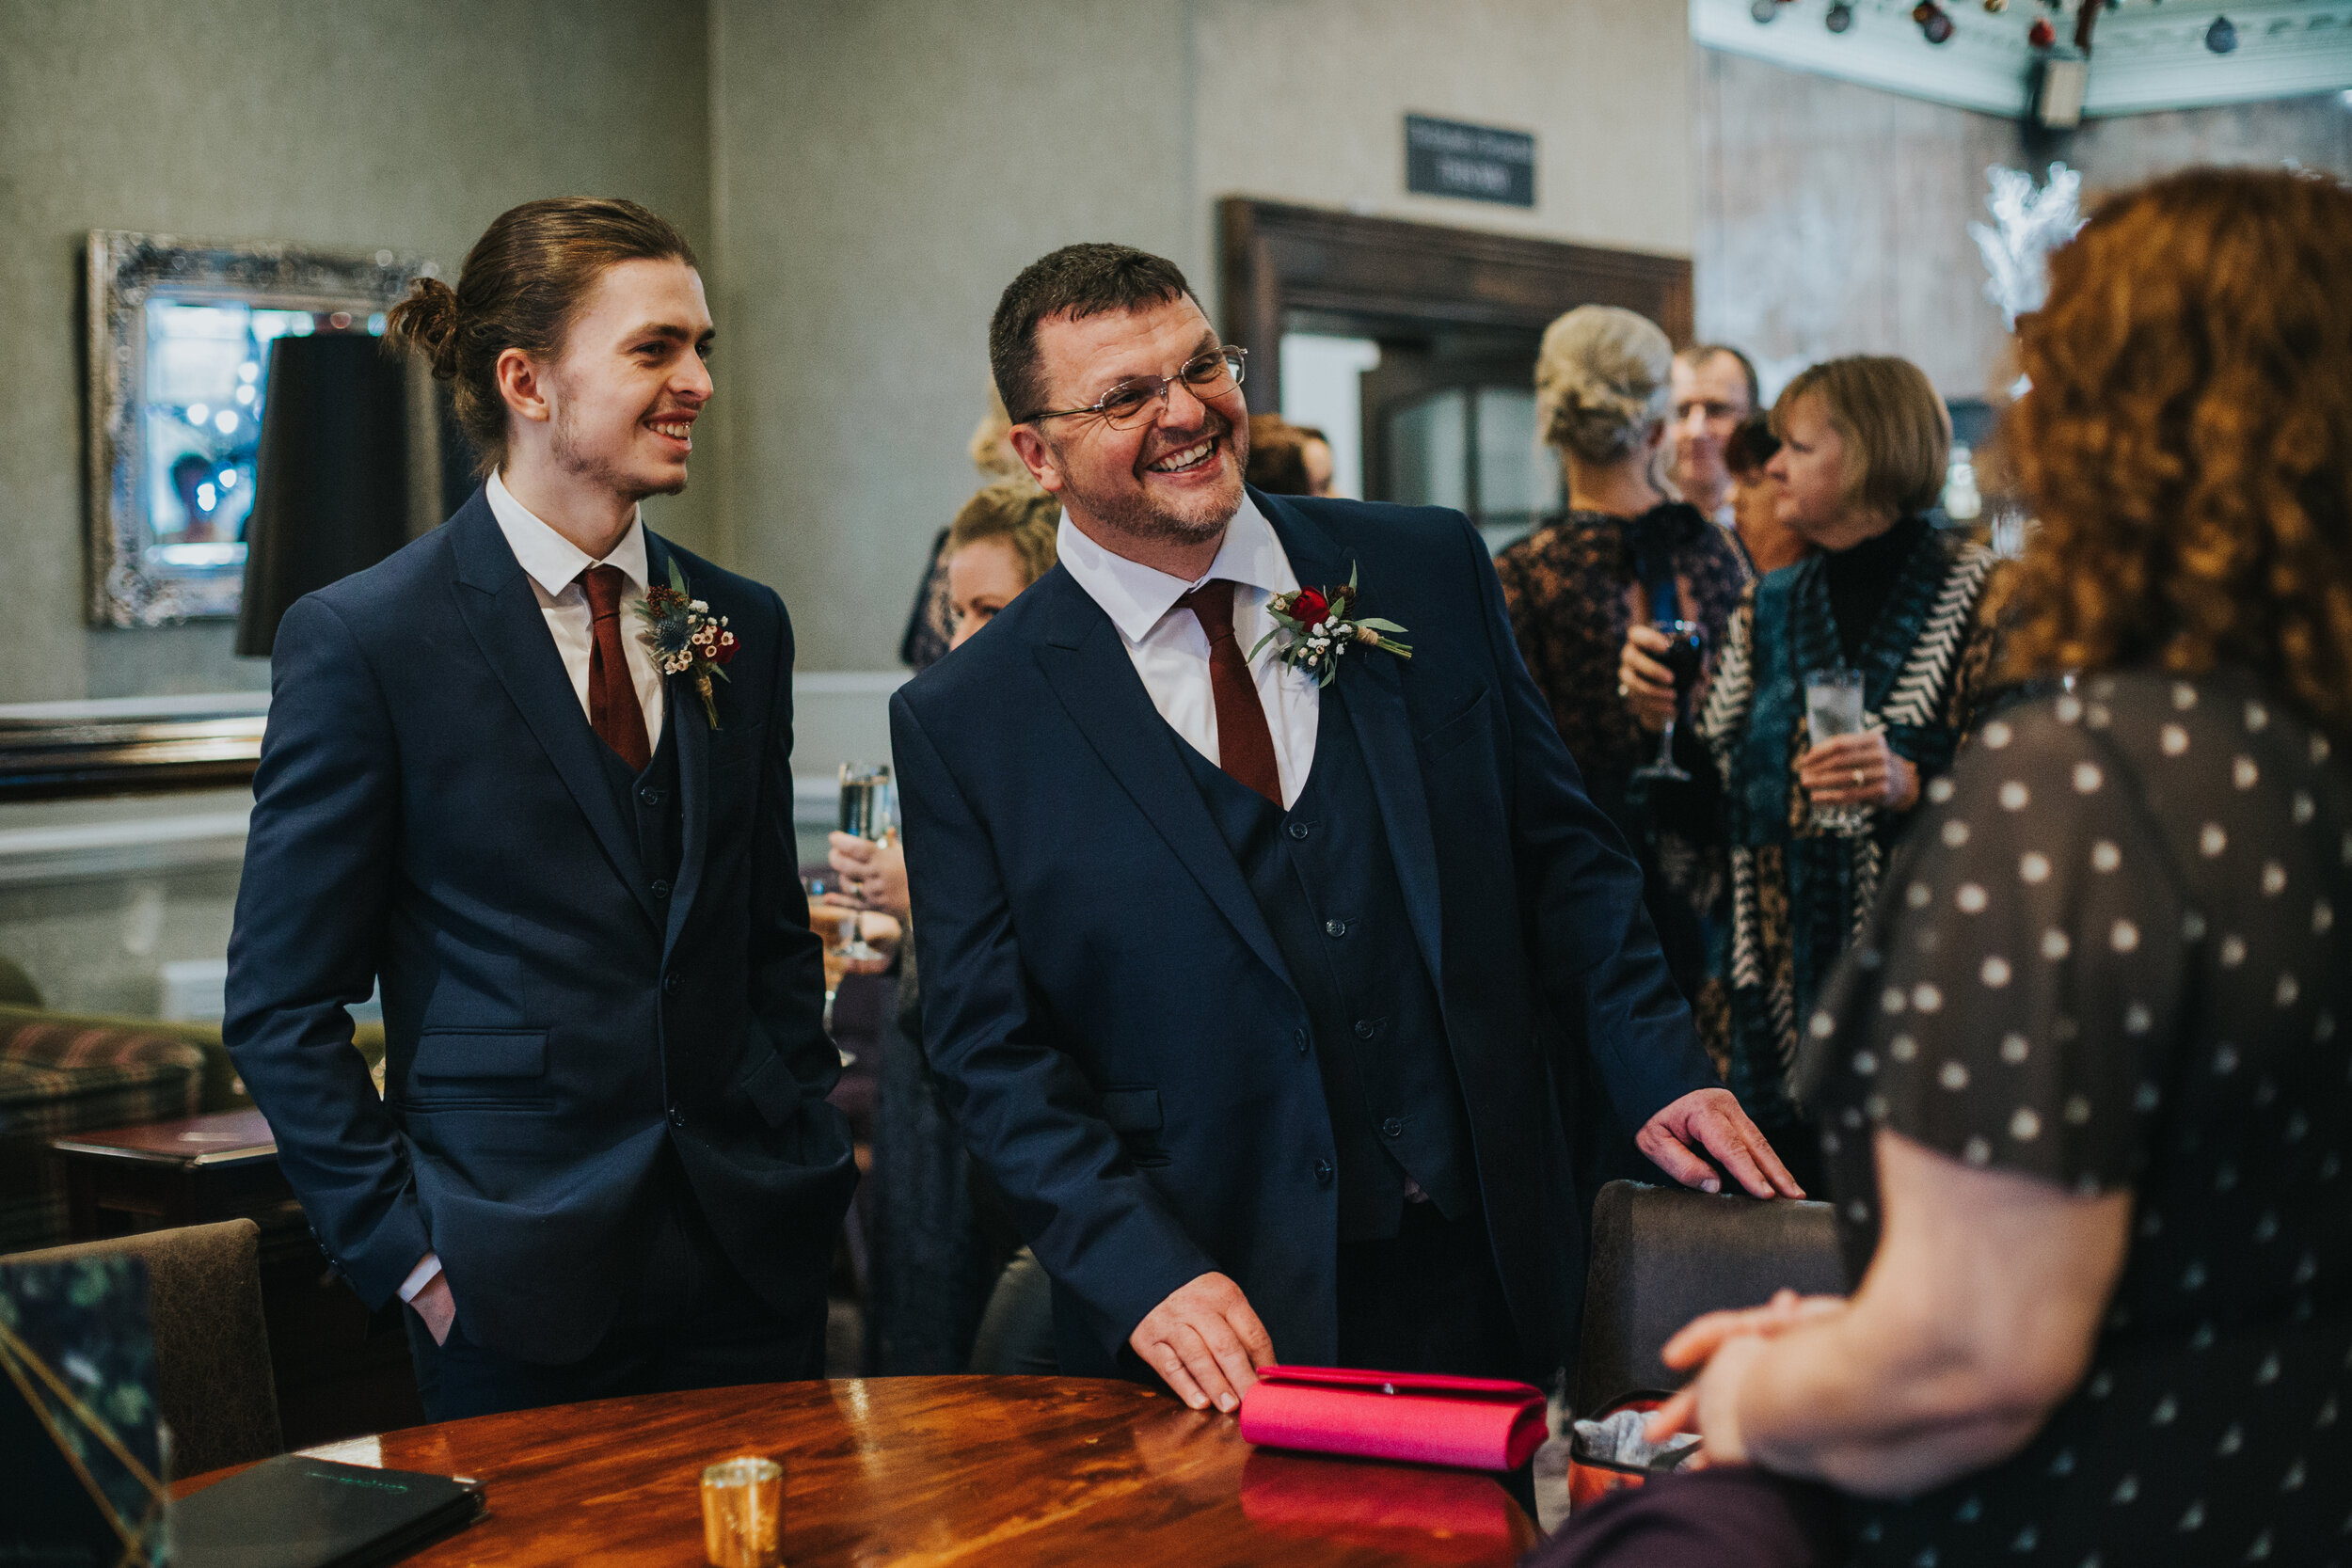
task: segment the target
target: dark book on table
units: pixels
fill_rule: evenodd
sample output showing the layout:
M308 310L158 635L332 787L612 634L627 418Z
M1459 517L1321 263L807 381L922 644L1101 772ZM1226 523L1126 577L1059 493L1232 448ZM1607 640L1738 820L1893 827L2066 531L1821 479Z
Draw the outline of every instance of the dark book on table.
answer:
M174 1504L171 1514L172 1561L176 1568L361 1568L389 1563L479 1518L486 1506L484 1488L469 1481L284 1455L255 1465Z

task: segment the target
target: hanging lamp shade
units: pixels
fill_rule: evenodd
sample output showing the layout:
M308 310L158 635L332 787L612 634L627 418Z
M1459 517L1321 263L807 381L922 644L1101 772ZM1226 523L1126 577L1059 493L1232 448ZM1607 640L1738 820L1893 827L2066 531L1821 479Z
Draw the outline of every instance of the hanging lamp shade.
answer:
M271 344L254 503L246 528L247 551L236 649L241 657L270 655L279 620L298 597L381 561L409 541L418 497L412 497L411 393L404 365L373 334L325 332L278 338Z

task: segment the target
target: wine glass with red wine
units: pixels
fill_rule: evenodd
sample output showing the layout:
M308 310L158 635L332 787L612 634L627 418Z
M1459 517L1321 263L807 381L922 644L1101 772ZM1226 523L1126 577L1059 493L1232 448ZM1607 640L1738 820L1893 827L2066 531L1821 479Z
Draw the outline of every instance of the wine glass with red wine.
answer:
M1666 719L1657 760L1634 770L1633 778L1686 782L1692 776L1674 762L1672 755L1674 738L1682 703L1694 685L1702 669L1708 639L1704 624L1677 619L1664 627L1672 641L1660 658L1674 675L1677 707Z

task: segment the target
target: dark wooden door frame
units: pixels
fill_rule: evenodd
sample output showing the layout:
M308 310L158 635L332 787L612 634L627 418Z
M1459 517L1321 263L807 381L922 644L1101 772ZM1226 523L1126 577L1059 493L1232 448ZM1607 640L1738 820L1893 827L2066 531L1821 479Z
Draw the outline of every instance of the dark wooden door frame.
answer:
M1279 409L1279 340L1290 312L1306 310L1392 325L1399 333L1480 327L1540 331L1562 313L1582 304L1608 304L1634 309L1657 322L1678 346L1692 337L1692 269L1690 260L1320 210L1233 197L1219 201L1222 297L1226 337L1250 350L1249 402L1260 410Z

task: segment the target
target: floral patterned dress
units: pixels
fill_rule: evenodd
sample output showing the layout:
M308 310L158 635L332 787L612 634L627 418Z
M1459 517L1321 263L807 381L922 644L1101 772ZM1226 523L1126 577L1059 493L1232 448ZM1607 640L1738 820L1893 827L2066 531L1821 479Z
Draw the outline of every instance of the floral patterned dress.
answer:
M1708 985L1706 922L1721 906L1723 861L1685 835L1661 829L1630 787L1633 769L1656 756L1658 738L1639 726L1617 693L1617 664L1629 627L1650 620L1637 562L1646 550L1670 563L1682 617L1705 625L1711 648L1720 647L1728 618L1749 578L1746 564L1731 536L1692 507L1671 502L1635 518L1591 511L1572 511L1501 552L1496 562L1518 644L1596 803L1615 821L1644 866L1647 904L1674 976L1700 1020L1702 1036L1719 1054L1723 1035L1720 988Z

